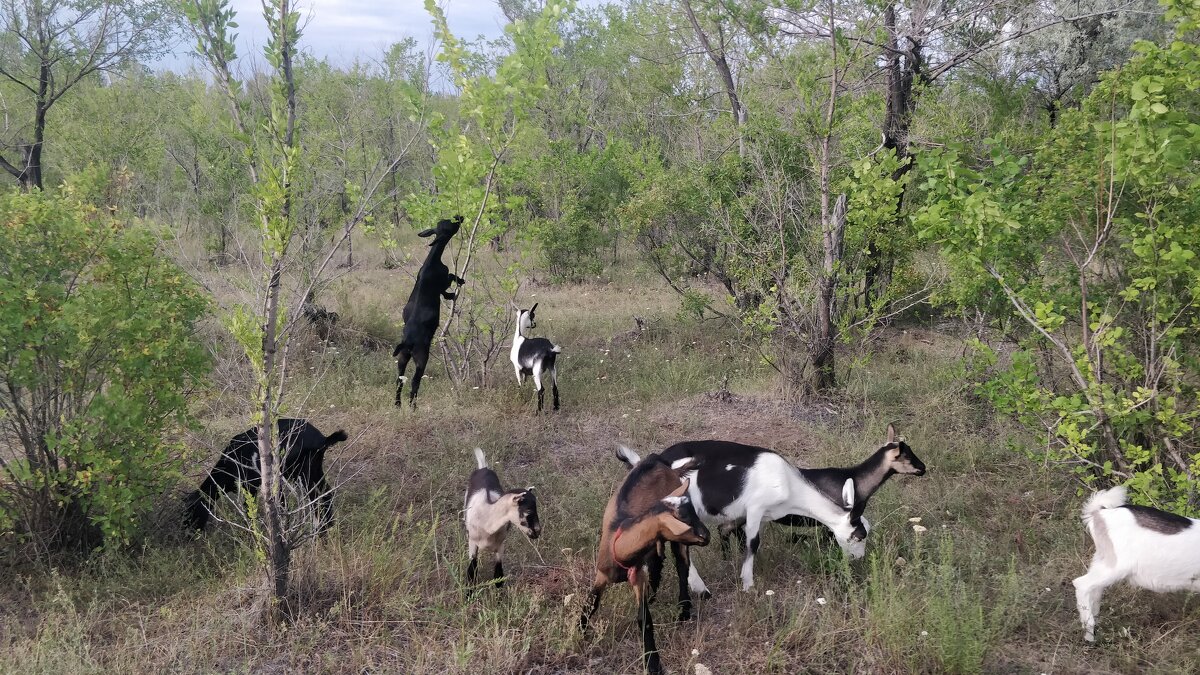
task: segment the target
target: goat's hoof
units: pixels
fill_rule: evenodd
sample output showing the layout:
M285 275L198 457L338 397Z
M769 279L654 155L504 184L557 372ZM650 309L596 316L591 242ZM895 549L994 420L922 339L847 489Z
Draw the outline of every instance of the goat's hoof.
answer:
M690 609L682 609L679 613L677 621L682 622L689 622L692 618L692 614Z

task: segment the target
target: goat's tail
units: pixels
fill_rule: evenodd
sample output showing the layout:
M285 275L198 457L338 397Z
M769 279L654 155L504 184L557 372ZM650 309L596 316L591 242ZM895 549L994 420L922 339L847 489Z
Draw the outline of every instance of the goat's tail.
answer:
M551 346L551 351L556 354L561 353L561 346L552 343Z
M636 451L622 444L618 444L616 452L616 457L630 468L632 468L641 461L641 458Z
M337 443L348 440L348 435L344 430L340 429L325 437L325 447L327 448Z
M1125 486L1118 486L1110 489L1094 493L1084 504L1081 511L1081 518L1085 524L1090 523L1094 515L1101 510L1120 507L1127 502L1127 490Z
M484 454L481 448L474 448L474 453L476 457L478 469L484 469L488 467Z

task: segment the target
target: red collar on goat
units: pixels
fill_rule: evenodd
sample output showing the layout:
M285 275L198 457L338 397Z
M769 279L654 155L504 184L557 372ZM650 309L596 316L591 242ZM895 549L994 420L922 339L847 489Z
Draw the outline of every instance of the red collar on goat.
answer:
M637 583L636 578L637 566L627 566L620 561L616 553L616 548L617 542L623 532L623 527L618 527L615 533L610 547L610 551L613 562L618 566L625 570L629 583L634 586Z

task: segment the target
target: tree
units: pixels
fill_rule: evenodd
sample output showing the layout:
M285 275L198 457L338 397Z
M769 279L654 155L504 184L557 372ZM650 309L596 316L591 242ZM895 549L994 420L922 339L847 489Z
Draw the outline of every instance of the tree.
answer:
M194 331L208 303L184 273L164 255L155 233L112 217L106 204L98 208L84 203L75 184L69 182L64 198L9 192L0 199L0 335L0 443L16 452L0 455L0 520L15 528L43 555L60 548L128 542L152 500L179 480L182 447L170 439L188 420L188 392L207 367L206 353Z
M955 276L946 296L963 306L1000 306L1027 328L1010 360L1000 361L994 351L978 344L989 377L979 389L1003 411L1013 414L1048 439L1044 458L1072 470L1084 482L1120 479L1130 485L1138 499L1194 514L1200 506L1200 440L1195 432L1200 409L1197 386L1200 321L1200 233L1194 225L1200 219L1197 118L1200 114L1200 46L1188 38L1200 23L1200 11L1194 3L1170 2L1168 16L1177 22L1176 39L1164 48L1145 41L1134 45L1135 56L1121 68L1107 74L1078 111L1067 111L1036 154L1020 157L993 141L986 146L987 156L973 161L968 147L926 154L920 159L931 204L919 214L924 237L937 243Z
M42 188L44 175L43 153L49 112L64 95L90 76L112 70L132 60L154 58L169 48L176 22L169 3L161 0L1 0L0 19L3 23L3 40L0 44L0 76L15 85L18 107L14 114L27 122L9 131L10 136L2 142L9 155L0 154L0 167L16 179L23 189Z
M306 199L300 183L303 164L295 59L301 33L297 8L290 0L265 0L262 11L270 36L263 52L270 70L260 77L265 103L260 110L248 105L242 83L233 75L236 50L231 29L238 27L229 0L191 0L183 7L196 39L196 52L205 60L226 103L231 133L243 144L244 167L254 201L254 224L259 239L260 261L247 261L252 277L258 277L257 306L242 304L223 309L222 319L245 352L255 378L252 418L258 432L260 491L254 504L243 512L241 527L254 536L264 559L268 608L273 616L289 607L292 552L315 537L319 530L310 514L325 495L304 495L288 488L281 475L282 459L275 438L276 423L285 401L290 340L304 314L298 310L312 295L337 251L381 204L376 195L393 165L402 160L402 156L380 158L362 182L346 187L353 195L331 247L307 256L294 245L301 221L322 206Z
M481 244L503 233L495 193L507 154L525 128L535 105L547 91L546 70L560 41L558 24L574 5L572 0L548 3L528 19L519 19L506 27L506 35L512 42L512 50L489 67L479 68L481 59L450 31L444 12L431 0L426 0L426 9L433 18L435 35L443 43L437 59L447 65L458 91L458 117L449 119L436 115L431 128L431 143L437 154L433 171L436 193L411 195L405 207L416 223L431 223L454 214L464 215L470 225L458 239L462 242L453 262L454 274L464 279ZM508 307L519 286L511 273L498 280L478 279L458 290L438 335L446 370L452 382L462 383L471 378L481 380L502 348L512 317Z

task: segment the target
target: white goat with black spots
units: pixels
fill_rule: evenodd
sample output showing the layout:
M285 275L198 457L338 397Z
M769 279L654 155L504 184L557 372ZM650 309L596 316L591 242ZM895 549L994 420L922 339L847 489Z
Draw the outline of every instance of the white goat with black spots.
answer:
M1110 586L1124 580L1137 587L1160 592L1183 590L1200 591L1200 521L1153 508L1127 504L1127 490L1122 486L1095 493L1082 507L1081 517L1097 549L1087 573L1073 580L1076 591L1077 606L1087 642L1094 641L1095 623L1103 592Z

